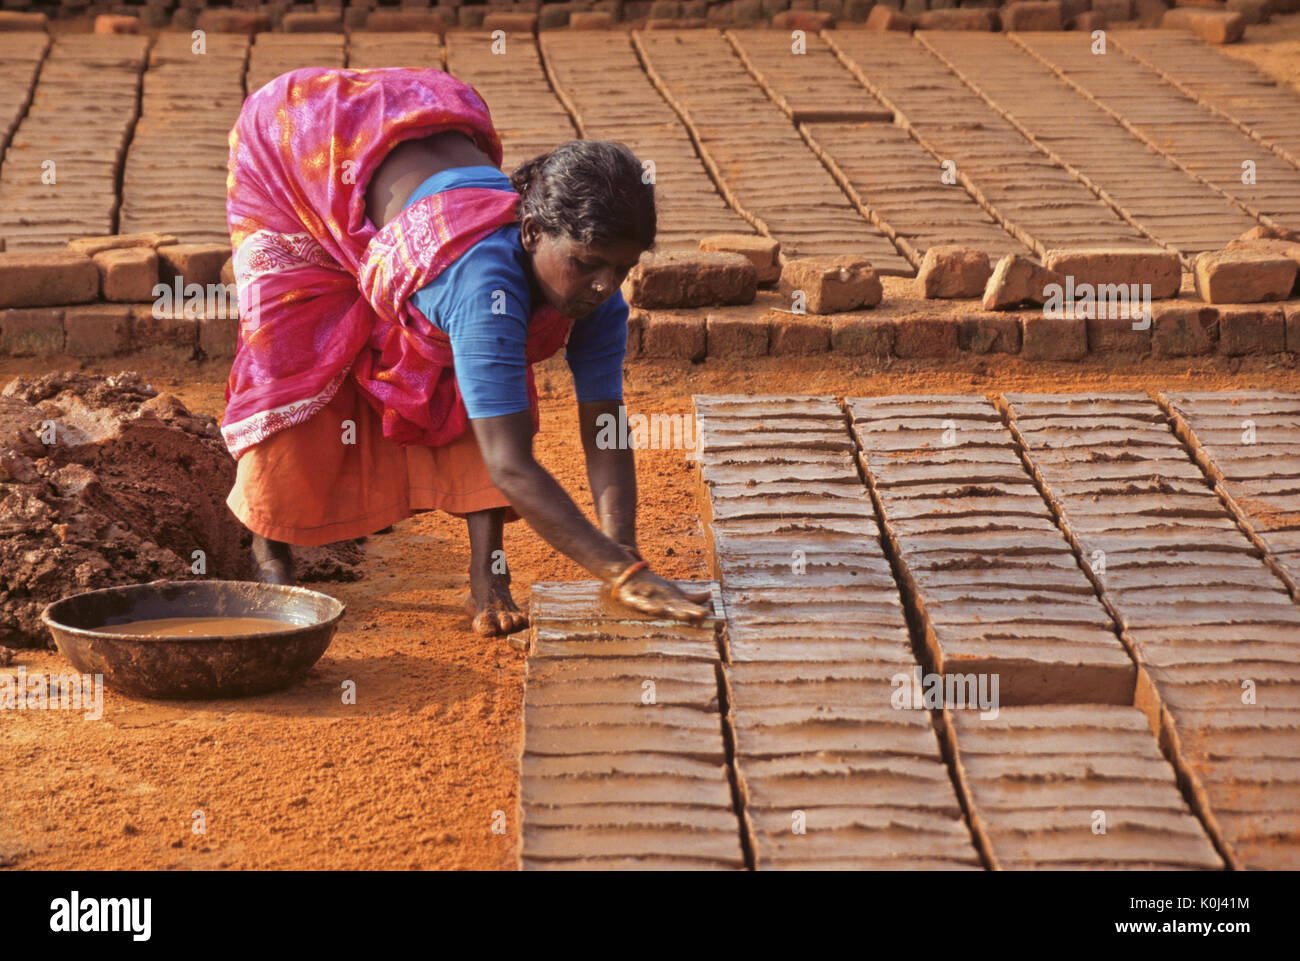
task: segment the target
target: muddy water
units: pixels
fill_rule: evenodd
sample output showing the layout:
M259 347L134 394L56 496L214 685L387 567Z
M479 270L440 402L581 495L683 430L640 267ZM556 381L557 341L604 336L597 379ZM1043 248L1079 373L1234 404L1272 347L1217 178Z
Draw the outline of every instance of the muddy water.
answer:
M164 636L192 636L205 635L234 636L293 630L299 626L291 622L262 618L230 617L176 617L144 620L106 626L104 630L125 634Z

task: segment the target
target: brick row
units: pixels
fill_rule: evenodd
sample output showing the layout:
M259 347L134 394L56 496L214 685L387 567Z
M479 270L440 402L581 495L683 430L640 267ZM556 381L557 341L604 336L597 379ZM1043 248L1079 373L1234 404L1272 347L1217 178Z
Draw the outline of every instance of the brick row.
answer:
M899 678L909 679L916 666L898 589L882 547L872 505L856 471L843 415L833 397L757 397L695 396L695 416L700 436L699 469L706 530L727 616L725 676L736 771L756 866L760 869L951 869L980 867L927 712L893 702Z
M1292 587L1293 596L1300 597L1300 497L1300 394L1270 391L1206 392L1179 392L1162 397L1190 428L1189 440L1200 463L1222 487L1282 569Z
M0 171L0 232L10 251L58 249L75 236L113 234L118 206L117 177L138 110L137 92L149 42L147 37L85 34L68 34L55 40L40 70L31 105L10 139Z
M1187 257L1200 251L1220 248L1257 224L1256 220L1231 201L1187 175L1167 158L1137 139L1106 111L1067 86L1052 71L1002 34L968 34L954 41L954 34L928 33L921 40L988 101L1049 149L1055 158L1090 183L1137 224L1147 236ZM1024 96L1027 90L1034 90L1033 98Z
M503 141L505 156L502 167L507 173L523 162L574 138L576 134L571 118L551 89L541 62L535 36L525 33L510 33L495 41L489 33L457 33L446 36L448 70L459 79L473 86L487 103L495 126Z
M871 121L891 123L894 113L858 82L840 63L820 36L814 34L803 37L797 51L788 32L766 29L730 29L725 32L742 62L764 87L775 103L796 123L856 122Z
M633 40L652 78L686 120L732 205L755 221L764 233L777 239L789 258L851 254L867 258L878 273L911 276L916 270L884 234L857 209L815 155L804 145L787 117L755 83L726 39L714 30L664 31L632 31Z
M1247 61L1229 56L1206 45L1193 36L1173 31L1126 31L1108 36L1108 42L1151 68L1205 105L1231 119L1295 166L1300 166L1300 96Z
M155 231L172 234L183 242L229 243L226 210L228 138L244 100L243 78L250 44L245 36L211 33L205 37L203 49L197 51L190 34L162 32L150 53L148 70L144 73L140 116L126 158L123 180L120 231L124 233ZM177 177L177 145L183 145L186 157L184 177Z
M278 76L291 70L312 67L342 68L345 64L345 36L341 33L301 33L279 34L265 32L257 34L251 49L244 89L251 94Z
M0 160L30 101L40 68L49 48L50 41L47 34L34 32L0 32Z
M417 32L395 32L366 31L350 33L347 52L347 67L354 69L369 69L393 67L436 69L444 69L444 55L441 37L435 33Z
M892 124L893 114L852 76L819 36L807 37L805 51L794 54L788 35L764 30L733 30L726 33L747 66L781 108L798 124L814 151L876 223L917 267L930 245L961 244L981 249L996 257L1006 253L1023 253L1028 249L999 226L959 184L946 185L941 181L939 163L901 128Z
M728 771L718 693L720 606L714 619L695 625L638 615L610 600L606 586L598 582L533 585L530 609L530 647L524 694L524 740L520 762L521 866L525 869L740 869L745 864Z
M933 177L943 186L942 174L951 173L957 182L948 189L966 188L1002 226L1042 256L1050 249L1104 245L1149 246L1149 240L986 103L916 41L905 34L847 31L826 36L826 40L860 81L896 112L899 122L935 157L943 158Z
M985 838L996 867L1003 869L1102 870L1223 869L1223 862L1177 788L1174 771L1161 753L1143 712L1133 706L1082 704L1006 708L993 719L968 710L949 713L958 769L970 799L974 829Z
M1173 746L1188 771L1212 827L1217 830L1234 866L1294 867L1300 854L1300 816L1287 811L1300 776L1300 741L1295 735L1300 716L1300 611L1174 435L1160 407L1143 394L1006 396L1034 469L1157 690L1162 711L1167 712Z
M556 91L577 119L580 137L624 142L642 161L654 163L658 221L657 248L664 249L697 249L701 237L723 233L755 233L754 227L729 206L717 190L681 122L644 73L629 42L621 34L597 45L580 34L545 32L539 38L541 50ZM621 78L617 85L609 85L612 75Z
M1079 90L1114 116L1121 117L1129 130L1189 172L1235 200L1256 217L1291 226L1300 226L1300 177L1293 166L1239 130L1230 120L1217 116L1139 62L1122 56L1101 56L1091 53L1091 38L1086 35L1025 33L1017 35L1014 42L1060 73Z
M919 611L934 672L944 675L983 675L998 680L1000 703L1007 705L1078 703L1132 704L1137 669L1116 635L1114 625L1020 460L1013 437L990 402L979 395L899 396L847 400L861 459L881 506L886 532L894 545L906 595Z

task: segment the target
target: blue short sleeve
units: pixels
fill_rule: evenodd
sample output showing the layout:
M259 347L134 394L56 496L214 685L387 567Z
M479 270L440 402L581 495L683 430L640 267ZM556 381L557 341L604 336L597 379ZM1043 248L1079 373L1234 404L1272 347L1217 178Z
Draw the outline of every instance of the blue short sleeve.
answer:
M577 400L582 403L611 400L621 400L623 396L623 365L627 344L629 307L621 292L617 291L588 317L576 320L567 345L566 359L573 375Z
M472 419L507 415L528 411L526 345L531 306L527 278L514 253L511 231L517 234L517 225L507 225L475 244L432 282L412 297L413 305L450 338L456 375L468 416Z
M502 226L472 246L430 284L415 293L410 301L435 327L449 335L457 379L469 418L500 416L528 411L526 344L531 308L531 296L516 224ZM429 195L463 186L510 190L508 177L494 166L474 166L446 169L425 180L407 199L406 206Z

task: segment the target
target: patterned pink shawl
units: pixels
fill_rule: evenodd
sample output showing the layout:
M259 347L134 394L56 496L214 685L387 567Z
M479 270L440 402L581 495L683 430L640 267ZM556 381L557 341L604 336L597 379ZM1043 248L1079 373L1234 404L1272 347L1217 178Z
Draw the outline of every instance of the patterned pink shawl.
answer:
M435 69L343 70L308 67L281 75L249 97L231 134L227 205L241 318L238 348L227 385L222 434L233 457L281 429L303 422L326 405L349 375L382 419L384 436L399 444L444 445L461 435L469 423L455 380L449 341L407 301L486 234L516 219L517 193L464 187L417 200L380 230L365 216L365 189L380 162L397 143L447 130L464 132L499 166L503 154L486 105L472 88ZM527 352L530 365L553 354L566 340L573 321L544 304L531 315ZM528 380L535 430L538 423L536 391L530 367Z

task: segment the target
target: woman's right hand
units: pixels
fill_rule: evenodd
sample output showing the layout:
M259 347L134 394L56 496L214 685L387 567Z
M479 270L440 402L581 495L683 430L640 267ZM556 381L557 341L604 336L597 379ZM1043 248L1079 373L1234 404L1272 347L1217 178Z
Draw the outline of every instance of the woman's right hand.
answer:
M699 621L711 615L713 611L711 591L707 589L700 591L685 591L646 568L634 573L622 583L614 594L616 600L643 613L667 616L678 620Z

